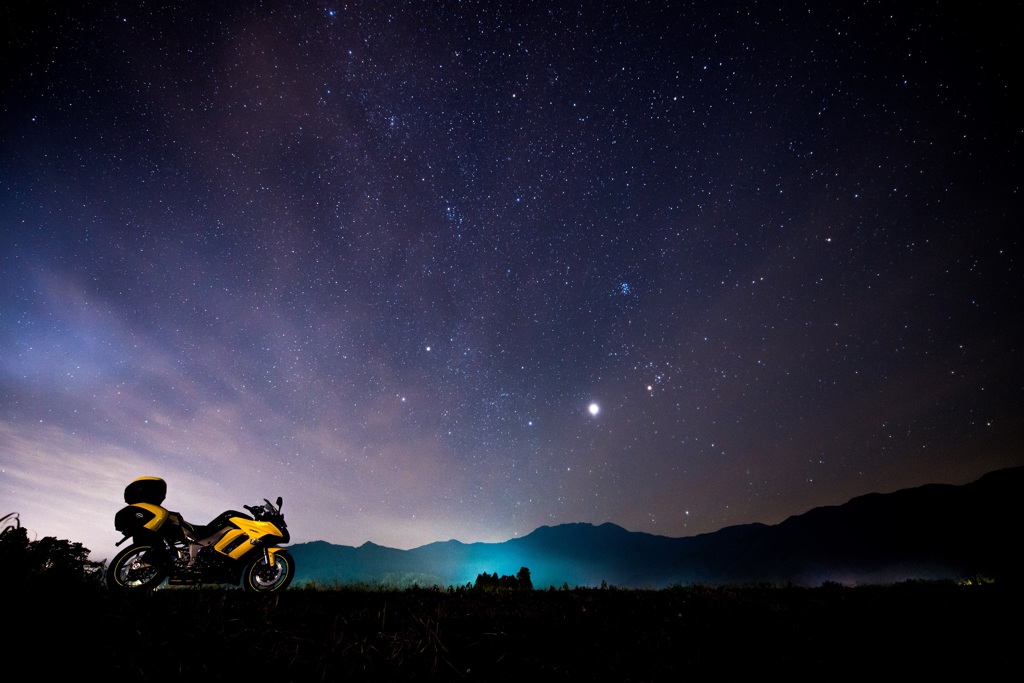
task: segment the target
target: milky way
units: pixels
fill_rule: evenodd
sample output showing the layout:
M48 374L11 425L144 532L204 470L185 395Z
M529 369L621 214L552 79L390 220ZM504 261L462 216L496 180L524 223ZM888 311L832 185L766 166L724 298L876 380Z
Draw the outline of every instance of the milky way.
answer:
M1015 50L1020 20L974 18L942 3L846 3L781 10L764 4L447 2L245 3L10 3L6 6L0 171L0 515L15 511L30 532L85 542L95 560L111 556L123 486L139 475L165 477L169 507L202 524L223 510L282 495L294 539L412 547L436 540L499 541L562 522L614 522L633 530L683 537L748 522L774 523L815 506L932 482L965 483L993 469L1022 463L1021 75Z

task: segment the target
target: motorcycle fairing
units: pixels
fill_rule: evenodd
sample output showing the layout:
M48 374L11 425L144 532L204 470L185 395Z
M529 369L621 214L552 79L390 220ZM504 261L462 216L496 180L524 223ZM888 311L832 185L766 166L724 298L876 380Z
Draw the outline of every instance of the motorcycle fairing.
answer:
M263 521L255 521L246 517L233 517L229 520L236 528L229 529L214 546L215 550L234 559L238 559L253 549L259 541L268 536L284 538L284 534L271 522Z
M276 556L278 552L284 549L276 546L265 549L268 555L269 559L269 565L273 567L276 563Z

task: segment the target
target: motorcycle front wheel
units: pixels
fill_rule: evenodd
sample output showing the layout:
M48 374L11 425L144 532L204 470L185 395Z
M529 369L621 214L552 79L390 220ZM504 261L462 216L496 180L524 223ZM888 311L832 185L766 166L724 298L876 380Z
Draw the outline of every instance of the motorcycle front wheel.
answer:
M107 571L107 583L110 588L121 590L128 589L147 589L156 587L166 578L167 572L156 562L147 560L147 554L152 554L150 559L155 559L161 551L150 544L138 543L129 546L115 556Z
M242 583L245 590L255 592L273 592L285 589L291 582L294 576L295 565L291 555L285 550L279 550L274 556L274 565L267 563L266 556L262 554L255 560L245 566Z

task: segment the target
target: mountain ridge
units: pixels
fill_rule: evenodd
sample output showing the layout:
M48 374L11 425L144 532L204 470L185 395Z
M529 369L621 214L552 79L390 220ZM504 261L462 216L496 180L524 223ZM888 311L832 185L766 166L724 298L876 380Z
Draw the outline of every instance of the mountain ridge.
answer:
M952 580L980 576L1017 581L1024 573L1013 549L1024 522L1019 501L1024 499L1024 470L1024 466L995 470L965 485L931 484L885 493L866 493L840 505L817 507L773 525L758 523L738 525L694 536L678 538L628 530L610 521L599 524L580 522L538 527L527 535L496 543L439 541L408 550L388 548L368 542L357 548L318 541L292 546L299 582L458 586L473 582L479 573L516 574L521 567L529 567L535 587L612 585L627 588L656 588L697 583L713 585L748 583L817 585L828 580L844 584L889 583L905 580Z

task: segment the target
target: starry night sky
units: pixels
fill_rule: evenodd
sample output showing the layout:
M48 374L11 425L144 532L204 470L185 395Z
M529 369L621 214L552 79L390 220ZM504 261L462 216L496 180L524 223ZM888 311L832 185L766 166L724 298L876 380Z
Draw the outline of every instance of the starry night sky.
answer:
M11 2L3 7L0 176L0 515L16 511L30 532L83 542L96 560L112 556L123 487L138 475L168 480L167 506L202 524L223 510L281 495L294 540L413 547L437 540L502 541L551 523L611 521L636 531L683 537L749 522L775 523L816 506L933 482L963 484L999 467L1023 464L1021 142L1020 14L979 16L977 5L931 2L752 3L366 2Z

